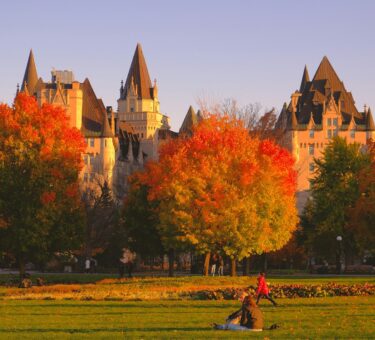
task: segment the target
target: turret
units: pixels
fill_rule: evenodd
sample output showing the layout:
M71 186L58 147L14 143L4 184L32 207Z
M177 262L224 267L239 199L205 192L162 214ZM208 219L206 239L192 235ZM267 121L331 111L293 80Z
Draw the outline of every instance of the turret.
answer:
M38 77L36 68L35 63L33 52L34 51L30 50L29 56L22 83L21 87L21 91L27 93L31 95L34 95L35 87L38 81Z

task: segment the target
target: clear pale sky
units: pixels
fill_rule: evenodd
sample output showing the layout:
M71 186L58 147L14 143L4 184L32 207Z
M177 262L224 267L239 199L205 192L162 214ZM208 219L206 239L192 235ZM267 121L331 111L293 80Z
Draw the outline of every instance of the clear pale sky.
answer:
M16 90L16 83L21 83L30 47L34 52L38 73L45 81L50 79L51 68L72 70L79 81L89 78L98 97L102 98L105 104L116 108L121 78L125 80L137 42L142 44L151 79L157 78L162 112L170 116L173 129L178 129L190 104L197 108L197 98L205 98L210 101L218 101L229 97L237 99L241 105L257 102L268 108L272 107L281 108L284 101L288 101L292 92L299 87L304 65L307 63L311 78L323 56L327 55L336 71L348 90L352 91L358 109L362 110L365 103L375 109L375 1L338 1L302 0L246 1L195 0L121 1L67 0L61 1L13 0L0 2L0 36L2 45L0 57L0 101L11 103Z

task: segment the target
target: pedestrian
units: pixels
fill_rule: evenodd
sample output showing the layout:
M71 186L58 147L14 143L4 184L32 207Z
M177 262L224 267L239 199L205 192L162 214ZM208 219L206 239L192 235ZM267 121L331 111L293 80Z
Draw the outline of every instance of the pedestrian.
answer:
M220 254L218 262L218 276L223 276L224 274L223 275L224 271L224 260L222 256Z
M90 267L91 263L89 258L86 258L85 263L85 272L88 273L90 272Z
M256 304L258 305L261 298L265 298L269 300L275 306L277 306L277 303L270 297L269 293L269 289L267 285L264 272L260 272L257 281L258 281L257 294L257 299Z
M217 260L217 256L215 253L212 257L211 262L211 275L214 276L215 276L216 270Z

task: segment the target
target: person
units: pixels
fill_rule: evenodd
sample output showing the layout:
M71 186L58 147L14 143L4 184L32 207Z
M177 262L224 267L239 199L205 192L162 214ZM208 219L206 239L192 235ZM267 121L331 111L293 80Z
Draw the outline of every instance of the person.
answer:
M86 258L85 263L85 272L88 273L90 272L90 259L88 258Z
M258 281L257 294L257 299L256 304L258 305L261 298L265 298L272 302L273 306L277 306L277 303L270 297L269 293L269 289L267 283L266 284L265 274L264 272L260 272L257 281Z
M211 263L212 263L211 266L211 275L214 276L215 276L216 271L217 255L215 255L217 254L213 255Z
M263 316L262 312L251 297L248 295L244 298L241 310L241 315L239 324L232 323L228 323L221 325L214 324L214 328L220 330L250 331L259 332L263 330L264 325Z
M218 262L218 274L219 276L223 276L224 274L223 275L224 271L224 260L222 256L220 254Z
M133 263L135 259L136 256L134 252L133 254L129 249L125 249L123 254L123 258L119 261L123 262L128 273L128 277L131 278L132 276L133 267Z

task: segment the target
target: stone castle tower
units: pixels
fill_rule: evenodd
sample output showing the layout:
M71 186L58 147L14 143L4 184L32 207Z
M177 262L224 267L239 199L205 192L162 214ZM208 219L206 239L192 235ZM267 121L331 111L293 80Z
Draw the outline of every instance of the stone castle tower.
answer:
M21 88L24 93L35 96L39 105L46 103L61 106L66 109L67 114L69 118L70 126L79 129L82 133L86 141L87 146L86 151L83 155L84 165L80 175L82 186L94 186L96 181L107 181L111 186L115 162L116 153L115 146L115 137L108 122L106 109L101 99L98 99L92 87L90 82L87 78L81 83L75 80L72 71L57 71L53 70L51 73L52 77L50 82L44 82L42 78L38 78L33 52L30 52Z
M297 202L300 212L305 205L310 187L310 180L314 175L314 158L320 158L325 147L335 135L346 138L349 143L360 143L364 148L369 138L375 139L375 126L371 110L365 106L364 111L360 113L356 108L354 99L351 93L347 91L343 83L339 78L328 59L324 56L312 80L310 79L307 67L305 67L299 89L292 94L289 106L285 103L278 119L276 126L284 131L283 143L292 153L296 160L296 169L298 173Z
M142 148L149 158L154 159L157 157L157 148L155 138L159 130L170 129L170 121L168 117L160 112L160 105L158 97L158 88L155 80L152 85L151 81L141 45L137 44L131 65L125 83L121 82L120 95L118 101L118 109L117 118L118 120L117 129L120 129L126 123L132 127L136 135L141 142Z

